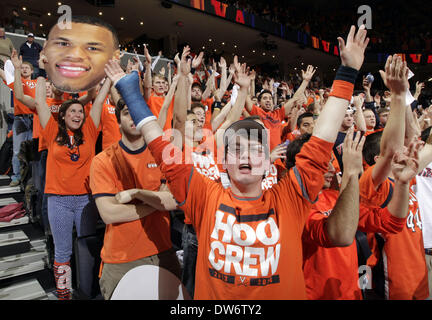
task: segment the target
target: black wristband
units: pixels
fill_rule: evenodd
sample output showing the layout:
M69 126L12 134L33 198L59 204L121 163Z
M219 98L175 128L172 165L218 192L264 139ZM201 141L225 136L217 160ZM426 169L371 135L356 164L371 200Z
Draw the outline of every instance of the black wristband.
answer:
M338 69L334 80L340 80L345 81L350 83L355 84L356 79L359 71L353 68L341 65Z
M47 75L45 69L39 68L38 77L48 78L47 77Z
M191 74L195 74L195 70L196 72L195 68L191 67Z

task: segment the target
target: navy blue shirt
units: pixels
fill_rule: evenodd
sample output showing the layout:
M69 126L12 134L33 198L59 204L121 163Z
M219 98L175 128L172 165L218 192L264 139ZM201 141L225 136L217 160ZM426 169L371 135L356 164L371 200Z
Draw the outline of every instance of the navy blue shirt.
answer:
M23 62L26 61L31 63L34 67L38 67L38 63L40 51L42 50L42 46L39 43L33 42L30 47L26 44L28 43L26 42L21 45L19 54L22 56Z

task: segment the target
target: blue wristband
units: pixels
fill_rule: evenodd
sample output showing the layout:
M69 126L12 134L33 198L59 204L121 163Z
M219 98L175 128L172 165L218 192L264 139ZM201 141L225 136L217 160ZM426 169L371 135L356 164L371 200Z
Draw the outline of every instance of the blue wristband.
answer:
M153 115L143 97L141 94L139 86L139 78L138 73L134 71L120 79L115 85L116 88L119 92L126 104L128 108L130 114L138 131L146 123L153 120L157 120L157 118Z

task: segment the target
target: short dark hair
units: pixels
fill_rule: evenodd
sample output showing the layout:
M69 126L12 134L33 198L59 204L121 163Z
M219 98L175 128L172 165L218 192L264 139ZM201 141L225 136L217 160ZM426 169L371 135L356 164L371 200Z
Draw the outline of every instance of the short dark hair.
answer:
M362 153L363 155L364 161L370 166L374 165L376 163L375 162L374 158L380 154L380 143L383 131L380 131L367 135L366 138Z
M288 144L287 148L286 157L286 168L289 169L295 166L295 160L296 156L301 150L301 149L306 142L309 141L312 135L307 133L306 133L302 135L293 140L292 142Z
M197 82L194 82L191 87L193 89L195 87L199 87L199 88L202 92L203 90L201 83Z
M258 96L257 98L259 102L260 101L261 101L262 96L267 93L271 95L272 96L273 96L271 91L267 90L263 90Z
M432 127L429 127L427 128L421 132L421 140L426 143L427 140L430 135Z
M116 30L112 25L97 17L91 16L72 16L71 21L73 23L79 23L92 25L102 27L110 31L112 34L114 42L114 47L117 49L119 46L119 42L118 35ZM48 36L49 38L49 33Z
M115 110L115 115L118 123L120 124L121 120L120 114L123 109L126 105L124 100L121 98L120 98L117 103Z
M191 104L191 106L190 110L192 111L197 108L202 108L204 111L205 113L206 109L205 106L199 102L195 102Z
M302 114L298 117L297 122L297 127L300 127L303 119L308 117L312 117L313 119L314 115L310 112L306 112Z

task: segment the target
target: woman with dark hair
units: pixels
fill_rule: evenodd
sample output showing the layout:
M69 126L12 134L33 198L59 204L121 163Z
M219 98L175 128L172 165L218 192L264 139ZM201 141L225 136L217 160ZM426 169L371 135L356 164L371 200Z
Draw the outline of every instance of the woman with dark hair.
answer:
M63 103L59 110L57 121L46 104L46 79L42 76L38 76L36 91L36 107L42 129L41 134L46 142L48 150L45 192L48 197L48 217L54 242L54 274L56 282L57 292L59 299L71 299L71 276L70 259L72 254L73 236L73 227L75 223L78 238L96 233L97 211L91 196L91 191L89 187L89 174L91 162L95 154L95 146L99 131L99 127L103 102L107 95L111 86L111 81L107 79L94 101L92 108L87 112L83 103L76 99L68 100Z

